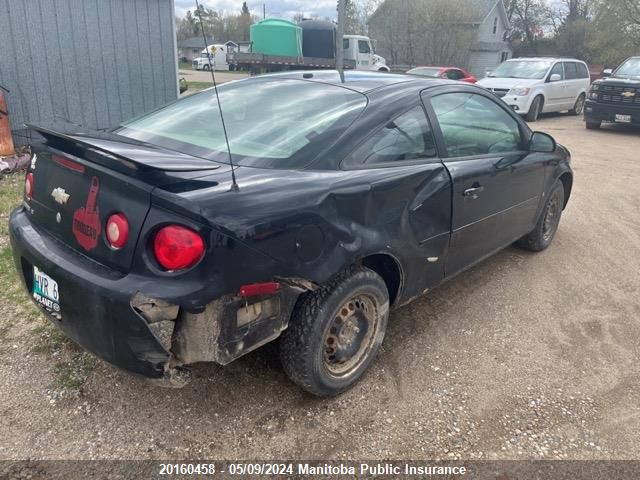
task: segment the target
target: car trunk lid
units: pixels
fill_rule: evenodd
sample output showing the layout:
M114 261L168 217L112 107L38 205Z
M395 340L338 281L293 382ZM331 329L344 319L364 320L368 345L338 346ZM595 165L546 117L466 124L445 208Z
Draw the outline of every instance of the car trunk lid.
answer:
M45 230L60 241L97 262L123 272L128 272L131 266L138 238L151 203L151 193L155 187L170 185L203 175L220 167L213 162L158 148L112 134L105 134L101 132L60 132L47 127L31 126L45 138L45 147L37 152L31 168L33 179L32 199L25 199L25 206L36 226ZM105 230L108 218L117 212L126 215L129 226L128 240L122 248L114 249L107 243Z

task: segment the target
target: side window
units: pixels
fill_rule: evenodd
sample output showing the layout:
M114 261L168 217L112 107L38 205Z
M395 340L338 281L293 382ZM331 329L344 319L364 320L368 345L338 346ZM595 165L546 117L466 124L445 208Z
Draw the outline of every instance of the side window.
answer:
M460 70L451 69L453 70L448 70L445 75L447 79L455 80L459 80L463 78L464 78L464 76Z
M577 79L578 77L577 64L573 62L566 62L564 63L565 73L565 77L568 81L569 80Z
M588 69L585 64L579 63L576 64L578 71L578 78L579 78L583 79L590 78L590 74Z
M497 16L494 20L493 27L493 34L495 35L497 32L498 22L498 18Z
M363 40L358 40L359 53L367 54L371 53L371 51L370 46L368 42Z
M349 45L350 39L343 39L343 48L344 50L348 50L350 47L350 43Z
M432 97L431 102L443 135L449 157L475 156L496 153L495 154L518 151L521 147L521 134L517 121L513 118L494 101L480 95L468 93L450 93Z
M435 145L430 127L422 107L417 106L390 122L367 140L350 156L352 164L371 165L437 157Z
M561 76L561 80L564 80L564 73L563 66L561 62L555 64L551 71L549 75L549 79L552 75L557 74Z

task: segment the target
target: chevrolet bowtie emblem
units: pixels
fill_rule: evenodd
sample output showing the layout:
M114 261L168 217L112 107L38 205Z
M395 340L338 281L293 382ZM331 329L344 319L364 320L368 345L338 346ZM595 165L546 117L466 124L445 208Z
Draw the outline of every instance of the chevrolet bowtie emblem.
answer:
M57 187L52 191L51 195L55 200L58 204L64 205L69 201L70 195L66 193L64 189L59 187Z
M629 98L632 97L636 96L636 94L637 93L628 91L623 93L622 92L622 96Z

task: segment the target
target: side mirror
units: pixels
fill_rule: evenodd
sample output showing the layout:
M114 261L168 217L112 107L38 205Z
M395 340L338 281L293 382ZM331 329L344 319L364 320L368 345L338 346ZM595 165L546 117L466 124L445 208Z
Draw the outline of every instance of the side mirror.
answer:
M604 69L602 73L602 77L605 78L612 76L613 72L613 69Z
M560 74L552 74L550 77L550 82L557 82L561 80L562 78Z
M530 152L534 153L551 153L555 152L557 145L555 139L549 135L545 133L539 132L534 132L531 138L529 148Z

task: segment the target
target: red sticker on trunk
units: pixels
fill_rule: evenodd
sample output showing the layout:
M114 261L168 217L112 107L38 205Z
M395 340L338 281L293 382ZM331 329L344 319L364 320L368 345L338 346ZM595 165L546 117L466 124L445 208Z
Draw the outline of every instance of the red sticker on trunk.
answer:
M89 192L87 199L86 206L75 211L73 218L73 224L72 229L75 237L79 244L87 251L94 249L97 245L98 239L101 229L99 213L96 203L99 187L99 182L98 178L94 176L91 181Z

